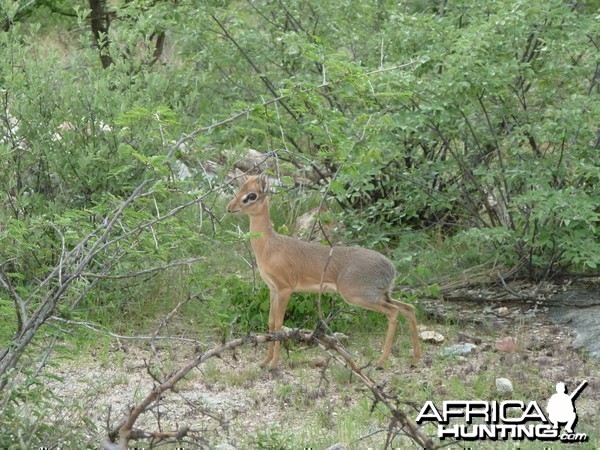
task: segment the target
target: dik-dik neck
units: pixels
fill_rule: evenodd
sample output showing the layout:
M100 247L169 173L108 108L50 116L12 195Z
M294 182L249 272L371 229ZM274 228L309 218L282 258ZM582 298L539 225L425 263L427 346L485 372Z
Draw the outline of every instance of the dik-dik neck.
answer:
M250 233L261 234L261 237L251 239L252 248L256 251L263 248L267 240L275 235L270 219L269 207L268 200L265 199L263 207L255 214L250 215Z

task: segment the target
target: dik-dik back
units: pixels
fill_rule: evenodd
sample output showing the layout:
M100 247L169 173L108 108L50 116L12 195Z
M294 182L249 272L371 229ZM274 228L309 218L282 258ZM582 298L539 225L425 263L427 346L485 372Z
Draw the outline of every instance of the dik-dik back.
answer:
M389 356L399 313L408 318L413 340L413 364L420 356L414 309L411 305L392 300L390 294L395 275L394 266L385 256L369 249L337 246L329 247L303 241L280 235L273 230L269 216L269 179L264 175L245 177L238 193L228 205L228 212L247 214L250 218L250 232L261 235L250 240L261 275L271 291L269 326L270 331L281 329L285 312L290 295L294 292L312 292L329 291L338 292L349 303L386 314L389 322L385 345L379 364L383 364ZM279 343L270 344L264 364L274 367L279 359Z

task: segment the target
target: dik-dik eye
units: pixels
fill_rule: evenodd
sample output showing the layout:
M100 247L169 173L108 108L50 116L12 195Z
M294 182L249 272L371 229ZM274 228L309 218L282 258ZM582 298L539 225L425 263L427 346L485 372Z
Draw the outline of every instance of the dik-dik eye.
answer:
M243 198L243 203L246 204L246 203L255 201L257 198L257 194L253 192L248 194Z

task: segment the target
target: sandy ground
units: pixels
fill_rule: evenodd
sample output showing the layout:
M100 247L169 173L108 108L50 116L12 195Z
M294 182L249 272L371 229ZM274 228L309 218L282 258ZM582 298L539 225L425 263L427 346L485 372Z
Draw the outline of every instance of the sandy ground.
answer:
M407 329L403 329L390 364L383 372L368 368L364 371L389 392L397 394L405 401L407 411L414 419L420 406L428 399L439 402L450 399L459 392L471 399L494 394L492 385L497 377L508 377L514 385L513 398L543 401L548 399L556 382L563 382L571 389L585 379L589 384L577 399L580 428L589 433L592 445L600 445L600 421L600 362L572 346L577 334L566 326L556 324L547 313L551 307L542 302L473 300L468 301L423 300L420 304L423 327L440 332L446 338L442 344L423 343L424 357L420 367L408 369L409 357ZM385 417L369 411L372 398L364 386L330 358L322 349L294 345L277 372L264 371L258 368L264 348L242 347L235 354L229 353L213 359L196 369L178 385L177 391L164 395L136 425L143 430L177 430L188 426L198 443L209 449L226 442L238 448L254 448L267 434L303 436L308 440L330 444L340 442L348 448L379 448L385 440ZM149 362L155 374L161 366L164 373L169 373L194 356L195 348L186 345L165 343L154 353L148 346L121 342L107 353L65 361L50 369L58 378L48 385L57 397L85 415L86 422L82 424L92 445L99 443L106 435L107 423L112 426L153 389L154 382L147 369ZM377 335L364 336L349 333L347 345L360 364L366 364L375 357L383 337L383 330ZM476 344L475 350L463 356L443 357L443 348L465 342ZM366 405L356 430L344 430L352 421L361 404ZM493 448L509 448L503 443L495 443Z

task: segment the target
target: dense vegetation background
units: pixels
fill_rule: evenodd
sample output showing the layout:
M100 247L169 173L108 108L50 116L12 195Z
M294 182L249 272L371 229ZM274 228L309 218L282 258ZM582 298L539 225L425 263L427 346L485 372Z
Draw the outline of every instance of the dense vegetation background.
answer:
M50 349L58 349L68 326L50 318L95 323L115 332L148 330L177 305L185 325L205 333L227 328L234 318L243 331L265 327L267 296L242 260L245 236L237 227L241 221L224 217L224 203L233 190L225 182L229 170L252 148L268 156L265 166L283 183L274 195L275 221L280 232L288 233L297 215L324 202L339 224L336 240L375 248L389 255L401 271L400 283L436 292L454 280L523 277L535 282L561 275L596 273L600 262L600 126L600 5L594 1L459 0L355 1L275 1L45 0L24 1L2 0L0 4L0 270L0 403L3 419L0 437L53 432L10 413L13 405L28 397ZM315 316L314 308L301 301L292 306L290 320L303 323ZM337 326L364 319L346 314Z

